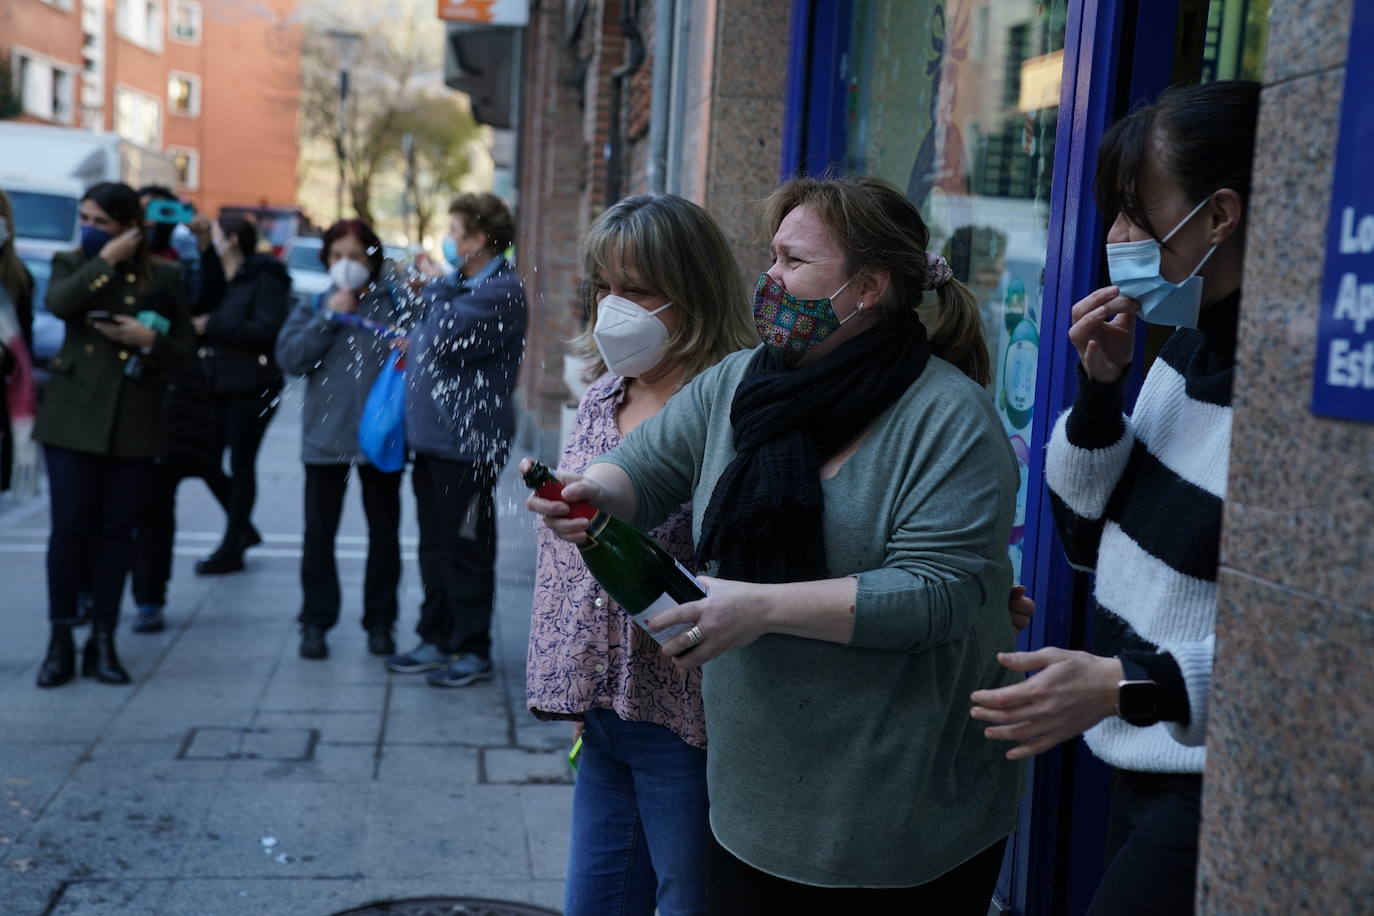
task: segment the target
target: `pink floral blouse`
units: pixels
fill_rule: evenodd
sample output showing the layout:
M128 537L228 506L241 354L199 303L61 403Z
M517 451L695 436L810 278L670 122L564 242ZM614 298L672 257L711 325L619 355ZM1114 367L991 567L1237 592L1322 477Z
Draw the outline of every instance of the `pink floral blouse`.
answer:
M675 667L652 638L638 628L610 599L587 570L575 546L554 536L543 523L537 523L538 556L527 665L527 705L540 719L580 719L589 708L608 708L627 721L646 721L666 726L692 746L705 747L706 738L699 669L685 670ZM617 415L625 394L624 379L609 374L596 381L585 393L558 470L580 474L596 458L620 444ZM649 533L676 558L689 565L692 554L690 505L686 505Z

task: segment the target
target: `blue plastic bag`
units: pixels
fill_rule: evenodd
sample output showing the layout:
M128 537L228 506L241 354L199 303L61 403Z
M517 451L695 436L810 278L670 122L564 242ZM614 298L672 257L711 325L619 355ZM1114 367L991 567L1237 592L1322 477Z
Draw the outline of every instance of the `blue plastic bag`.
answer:
M392 350L383 368L373 384L363 408L359 429L359 443L364 454L370 463L381 472L401 471L405 467L406 449L404 424L405 414L405 375L403 367L397 365L400 355L399 351Z

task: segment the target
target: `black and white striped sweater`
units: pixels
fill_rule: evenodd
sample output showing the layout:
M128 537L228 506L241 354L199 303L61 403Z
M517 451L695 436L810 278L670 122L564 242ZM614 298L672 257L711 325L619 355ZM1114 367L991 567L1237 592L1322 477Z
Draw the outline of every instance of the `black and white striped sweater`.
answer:
M1221 523L1229 459L1234 352L1239 292L1203 310L1199 330L1179 329L1168 339L1148 373L1132 416L1123 416L1124 384L1100 385L1081 375L1076 404L1057 421L1047 452L1046 473L1059 534L1074 567L1096 573L1093 652L1108 656L1126 655L1141 665L1160 686L1160 723L1143 729L1111 716L1084 735L1094 753L1112 766L1141 772L1201 773L1205 759L1204 741L1215 636L1216 586Z

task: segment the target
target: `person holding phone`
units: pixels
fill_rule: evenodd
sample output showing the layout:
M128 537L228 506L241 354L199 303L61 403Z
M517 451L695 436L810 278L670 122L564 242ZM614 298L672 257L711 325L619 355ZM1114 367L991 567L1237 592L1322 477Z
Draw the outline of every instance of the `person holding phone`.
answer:
M55 688L75 675L75 647L71 628L80 618L78 591L89 585L93 628L82 658L82 674L106 683L127 684L130 680L116 653L115 633L124 581L130 567L139 494L153 459L167 446L165 398L168 371L192 357L190 319L180 267L150 255L143 231L143 209L133 188L120 183L99 183L87 191L80 204L82 248L54 255L47 308L67 324L63 348L50 363L51 375L35 426L34 438L44 445L50 483L51 531L47 560L51 632L47 654L38 672L38 686Z

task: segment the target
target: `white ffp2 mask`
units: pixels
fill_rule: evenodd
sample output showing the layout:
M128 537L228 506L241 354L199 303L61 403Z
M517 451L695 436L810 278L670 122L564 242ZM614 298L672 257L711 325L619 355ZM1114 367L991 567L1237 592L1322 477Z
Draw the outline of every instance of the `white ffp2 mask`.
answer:
M593 332L593 338L609 371L623 377L637 377L655 368L661 360L668 336L668 328L655 316L671 306L671 301L652 311L648 311L631 301L615 295L607 295L597 305L598 316Z
M337 288L350 291L356 291L365 285L371 277L371 272L368 267L358 262L345 257L342 257L329 267L329 275L332 281Z

